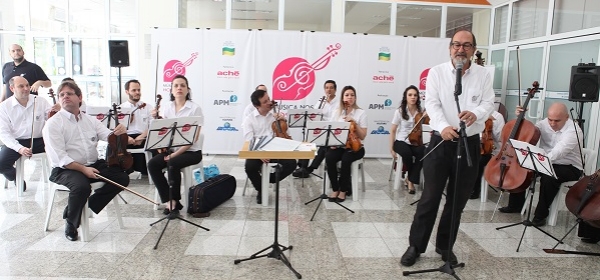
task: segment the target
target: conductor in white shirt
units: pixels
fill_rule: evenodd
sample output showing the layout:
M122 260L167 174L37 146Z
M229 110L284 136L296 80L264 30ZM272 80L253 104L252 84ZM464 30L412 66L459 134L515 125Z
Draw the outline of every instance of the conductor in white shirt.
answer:
M276 117L271 111L272 107L272 103L266 91L260 89L253 92L251 96L251 101L256 110L251 114L245 117L242 126L245 141L251 141L254 137L265 136L275 136L272 127L273 122L279 119L285 119L280 112ZM283 180L293 172L296 164L296 160L290 159L247 159L245 163L245 171L248 178L258 193L256 199L258 204L262 204L261 193L261 168L263 163L278 163L282 166L279 175L279 181ZM273 172L270 176L270 183L276 183L276 178Z
M79 227L83 208L87 202L90 209L95 213L99 213L122 189L107 182L103 187L94 190L93 194L89 183L101 181L95 176L98 174L123 186L128 186L129 178L125 170L119 167L109 167L104 159L98 159L97 145L99 140L106 140L111 133L118 135L126 133L126 128L120 123L112 132L94 117L81 112L79 107L82 100L82 93L80 89L74 82L62 82L57 89L59 101L62 109L48 120L42 131L47 153L50 163L53 168L49 180L55 183L66 186L70 190L67 205L62 216L66 220L65 235L68 240L73 241L78 239L77 227Z

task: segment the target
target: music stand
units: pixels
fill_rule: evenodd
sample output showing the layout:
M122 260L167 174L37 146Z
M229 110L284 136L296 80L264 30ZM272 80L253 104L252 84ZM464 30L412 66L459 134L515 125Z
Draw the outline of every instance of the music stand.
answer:
M288 112L288 127L293 128L302 128L302 138L304 142L307 142L306 127L308 121L323 121L324 115L320 109L289 109ZM311 172L315 176L322 179L323 177ZM302 177L302 183L302 187L304 187L304 177Z
M331 147L345 147L349 132L350 123L348 122L311 121L307 123L307 142L313 143L320 147L330 148ZM323 200L329 198L326 192L327 168L326 164L325 164L323 176L323 186L321 195L305 203L307 205L319 199L319 202L310 220L312 222ZM348 208L337 201L333 202L350 212L355 213L354 211Z
M527 216L524 221L496 228L496 230L512 227L518 225L523 225L525 226L518 246L516 250L518 252L526 231L529 226L533 227L550 237L559 242L561 241L532 223L530 219L534 193L535 191L535 186L537 178L540 173L556 178L554 170L551 163L544 150L531 144L513 139L509 139L512 146L515 150L520 166L533 171L534 175L529 188L530 194L530 198L527 212Z
M166 148L168 157L171 153L171 148L191 145L197 140L198 124L201 120L201 117L181 117L183 118L163 119L152 120L148 133L145 150L162 148ZM187 220L181 217L178 210L171 210L168 215L150 224L152 226L166 219L168 219L154 247L156 249L170 221L174 219L178 219L205 230L209 232L209 229ZM172 194L174 182L172 176L169 176L169 198L170 208L173 209L172 200ZM171 161L167 161L167 170L172 171Z
M93 116L105 126L113 131L115 127L115 123L109 120L114 120L115 117L117 117L120 123L122 123L128 128L130 121L130 116L131 116L130 112L123 112L123 111L116 116L112 113L112 108L107 106L87 106L86 111L87 114Z

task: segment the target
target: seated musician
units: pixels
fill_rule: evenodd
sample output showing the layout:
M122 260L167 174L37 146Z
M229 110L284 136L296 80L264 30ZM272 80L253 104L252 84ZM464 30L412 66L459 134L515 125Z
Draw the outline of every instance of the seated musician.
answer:
M340 122L344 121L349 122L355 122L355 142L359 147L355 152L351 148L341 147L331 147L326 153L326 161L327 171L333 191L329 196L329 202L341 202L345 201L347 195L351 195L351 163L362 158L365 156L365 150L362 144L362 140L364 140L367 134L367 116L365 110L361 109L356 103L356 90L351 86L345 86L342 91L339 108L334 112L330 121ZM338 179L337 162L341 162L340 174ZM348 139L352 138L350 134Z
M336 94L337 86L335 81L331 80L327 80L324 84L325 98L320 100L315 106L317 108L321 108L323 115L323 121L329 121L333 112L338 108L339 102L336 98ZM308 178L311 173L320 166L321 162L325 159L326 147L319 147L317 154L309 166L307 159L298 160L298 164L299 168L294 171L292 175L295 177Z
M49 161L53 168L50 175L49 180L55 183L66 186L70 190L67 205L63 213L63 218L66 219L65 233L67 240L74 241L78 239L77 229L80 223L82 212L87 200L90 209L95 213L99 213L122 189L109 183L98 189L90 196L91 192L90 183L101 181L94 174L98 174L123 186L128 186L129 178L127 174L120 166L107 166L105 159L98 159L97 145L99 140L107 141L111 131L94 117L81 113L79 107L82 100L82 93L80 89L75 83L67 81L58 86L58 101L62 109L47 121L46 125L43 129L43 136ZM119 135L126 133L125 127L121 123L112 133Z
M253 113L256 109L253 103L251 101L245 108L243 114L243 116L244 118L249 115ZM256 90L262 90L268 93L267 87L263 84L259 84L255 89Z
M251 94L251 101L256 110L251 114L246 116L242 124L244 137L244 141L251 141L254 137L265 136L275 136L272 127L273 122L277 120L286 120L282 113L275 114L271 113L272 103L266 91L258 89ZM261 191L261 171L263 163L278 163L282 166L279 175L279 181L283 180L293 172L296 164L296 160L290 159L246 159L245 166L245 171L249 179L257 192L257 196L256 200L257 204L262 204ZM270 183L275 183L276 179L275 174L271 172L270 177Z
M425 118L426 114L422 108L418 88L412 85L405 89L400 107L395 111L391 126L390 141L390 151L393 158L396 159L396 154L400 154L403 166L406 166L408 174L408 182L407 186L410 194L415 194L415 184L419 184L420 175L422 167L422 159L424 155L425 147L422 143L411 143L409 136L415 126L415 122L419 122L421 118ZM422 134L421 130L416 133ZM419 117L416 120L417 113ZM401 129L397 132L398 127ZM396 171L401 173L401 170Z
M145 141L147 136L151 117L152 106L143 102L140 102L141 96L141 83L137 80L130 80L125 83L125 92L128 97L127 101L120 105L122 110L127 109L134 114L131 115L127 133L128 135L128 144L127 149L143 149L145 145ZM132 154L134 162L131 170L128 170L129 174L135 170L147 176L147 171L145 155L142 153L136 153Z
M546 224L546 219L549 214L549 208L558 192L562 182L573 181L579 180L583 170L583 166L578 139L583 139L581 129L570 120L567 108L564 103L556 102L551 105L548 109L546 118L537 122L536 127L540 129L541 136L538 144L547 154L552 163L557 179L541 173L539 199L532 222L536 226L542 226ZM525 192L510 193L508 206L498 209L504 213L520 213L525 201ZM517 115L523 111L519 106L516 112Z
M478 174L477 178L472 190L471 194L470 199L477 199L480 197L481 189L481 182L485 167L490 160L491 160L492 156L498 154L502 146L502 140L501 136L502 130L505 124L504 117L498 111L494 110L491 114L486 121L486 128L487 126L487 122L492 122L492 137L494 144L494 149L488 153L484 153L483 148L482 149L482 153L480 159Z
M165 203L165 208L163 212L166 215L184 208L180 202L181 198L181 169L199 163L202 159L202 154L201 147L202 143L195 141L192 145L177 147L171 149L171 154L167 156L167 151L163 151L153 157L148 163L149 174L153 181L163 203ZM171 81L171 86L170 103L162 107L161 115L163 119L186 117L196 116L202 118L198 125L197 135L200 135L200 131L204 118L202 110L200 106L191 100L191 93L188 81L186 77L182 75L178 75ZM163 169L170 165L168 172L168 178L173 181L172 192L172 197L169 196L169 183L163 173ZM156 110L152 110L152 115L154 118L158 117Z
M48 117L48 113L52 110L60 111L60 106L56 105L52 107L44 98L34 98L35 96L30 94L30 86L27 80L20 76L15 76L9 80L9 85L10 89L14 94L6 100L0 104L0 139L4 145L0 151L0 173L9 181L16 181L16 170L14 166L15 162L22 156L30 157L36 153L43 153L45 149L44 142L42 138L42 130ZM26 187L25 182L23 182L25 189Z

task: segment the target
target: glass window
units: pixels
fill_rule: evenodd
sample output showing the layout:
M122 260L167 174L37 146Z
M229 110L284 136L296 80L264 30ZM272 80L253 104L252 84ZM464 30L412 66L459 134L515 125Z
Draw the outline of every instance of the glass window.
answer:
M34 40L34 45L35 61L44 71L49 76L65 76L67 73L65 58L65 38L48 38L36 37Z
M446 38L451 38L456 31L463 30L471 31L476 37L478 45L489 45L488 39L489 35L490 13L491 15L490 9L460 8L449 7L448 9L446 33Z
M548 13L548 0L522 0L513 3L513 10L510 40L513 41L544 36L546 32L547 19Z
M390 35L390 12L391 4L387 3L375 3L353 2L349 1L345 3L345 16L344 31L348 33L360 33L377 34Z
M508 74L508 79L507 90L518 90L519 73L518 68L520 66L521 84L521 91L531 87L534 81L540 81L541 77L543 60L544 50L542 47L537 48L523 49L520 52L519 57L521 61L517 61L517 50L510 51L509 55ZM545 85L540 85L540 87L545 88Z
M104 87L104 82L100 78L94 77L77 77L75 79L78 86L82 89L83 99L87 105L96 106L108 106L112 105L110 93L105 92Z
M555 7L552 30L552 34L554 34L583 29L600 26L600 17L597 16L600 14L600 1L588 0L556 0Z
M69 0L69 12L70 26L69 30L72 32L101 34L105 32L105 5L104 1L88 0Z
M2 11L0 14L0 30L11 31L24 31L26 28L26 22L29 16L27 6L22 0L0 0L0 7L2 7Z
M13 61L9 54L9 49L12 44L19 44L23 49L25 54L24 55L27 60L28 56L31 60L33 57L33 50L29 50L27 45L25 43L25 35L15 34L0 34L0 56L2 65L9 62Z
M225 11L226 5L225 1L201 0L190 1L184 0L179 0L179 10L178 15L179 21L178 26L181 28L207 28L226 29L226 15Z
M314 1L298 0L285 0L285 17L284 30L298 30L321 31L329 32L331 29L331 0Z
M109 23L110 33L125 33L132 34L136 32L136 27L137 23L136 21L137 17L131 15L136 11L135 0L110 0Z
M234 1L232 5L231 26L232 29L265 29L278 30L278 1L270 1L238 2Z
M99 38L85 38L83 39L72 39L72 56L73 76L83 75L86 76L103 76L103 65L108 65L108 58L104 54L104 50L108 50L107 41Z
M493 88L496 90L501 90L502 88L503 72L503 66L505 54L505 50L494 50L491 54L491 62L490 64L495 66L494 79L493 84Z
M508 5L504 5L506 6L499 7L495 9L495 14L493 32L493 44L505 43L507 40L507 36L506 32L508 21Z
M46 31L50 32L63 31L67 31L67 0L57 0L53 1L39 0L30 0L30 7L31 15L36 15L31 17L30 16L31 24L31 31Z
M571 66L575 66L581 62L585 63L596 62L598 61L598 51L600 48L600 40L592 40L594 41L581 42L559 45L555 45L550 47L548 67L548 76L546 88L548 91L561 92L568 92L569 90L571 73Z
M397 11L396 15L397 19L396 26L396 35L416 36L423 37L440 37L441 15L441 7L437 6L417 5L399 5L397 7Z

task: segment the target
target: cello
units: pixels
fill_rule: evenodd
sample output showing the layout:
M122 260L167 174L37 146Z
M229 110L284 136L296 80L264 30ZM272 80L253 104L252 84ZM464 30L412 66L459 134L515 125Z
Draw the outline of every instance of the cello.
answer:
M484 170L484 177L489 184L509 193L517 193L525 191L528 188L533 177L533 171L528 170L520 166L514 149L508 140L515 139L520 141L527 142L532 145L536 145L539 140L541 135L539 129L531 122L524 118L525 113L521 113L516 119L508 122L503 128L501 136L502 140L502 146L500 152L489 161ZM539 89L539 83L535 81L532 88L529 89L527 98L523 105L524 112L527 108L529 101Z
M568 210L582 220L595 227L600 228L600 170L597 170L594 174L584 177L571 187L567 193L565 199L565 203Z
M133 158L131 153L127 152L128 139L128 135L126 133L119 135L113 133L108 136L107 161L108 166L115 167L119 167L124 170L128 170L132 167L133 163ZM115 123L115 127L119 125L119 115L121 115L118 111L117 103L113 103L111 112L108 121L108 125L110 128L110 122L114 116Z

